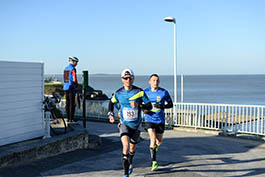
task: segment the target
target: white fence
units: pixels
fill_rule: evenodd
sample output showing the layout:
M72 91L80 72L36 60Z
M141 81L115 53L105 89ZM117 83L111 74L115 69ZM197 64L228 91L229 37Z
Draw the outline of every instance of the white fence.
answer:
M265 106L249 105L218 104L189 103L178 103L174 105L174 108L165 110L166 123L171 126L177 126L199 128L204 129L217 130L221 130L229 132L240 133L244 133L258 135L265 135ZM87 119L93 118L94 119L108 119L107 113L108 111L108 101L86 100L86 113ZM76 116L82 117L82 104L80 109L76 109ZM64 112L65 101L60 104L60 109Z
M1 120L0 129L0 146L3 145L22 141L39 137L44 136L44 127L42 103L43 97L43 63L18 62L14 62L0 61L0 122Z
M199 128L205 129L220 130L238 133L238 132L259 135L265 135L265 120L264 116L265 106L249 105L244 105L222 104L212 104L190 103L178 103L174 105L174 110L168 110L166 113L167 120L169 124L176 126L181 126Z

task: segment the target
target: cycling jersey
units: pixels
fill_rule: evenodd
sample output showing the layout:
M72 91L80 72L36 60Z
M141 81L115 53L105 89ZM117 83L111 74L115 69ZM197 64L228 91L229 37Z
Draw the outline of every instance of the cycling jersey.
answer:
M71 64L69 64L64 70L64 84L63 88L65 91L74 89L78 87L77 77L76 75L76 71L75 67Z
M168 102L172 102L171 98L167 90L164 89L159 87L156 91L151 91L151 89L150 87L144 90L144 91L148 97L151 102L153 106L152 110L145 114L145 120L146 122L159 123L165 123L165 121L164 108L160 109L161 108L157 108L153 105L156 103L158 103L162 105L165 105L165 101Z
M134 101L140 104L140 103L144 102L144 104L146 104L150 102L148 98L142 89L135 86L134 87L133 85L131 90L125 90L124 87L121 88L116 91L112 97L111 100L112 103L119 103L120 105L120 110L119 108L120 116L120 121L121 121L125 124L131 127L135 127L139 126L142 120L141 115L141 111L139 107L135 108L132 108L130 102L130 101Z

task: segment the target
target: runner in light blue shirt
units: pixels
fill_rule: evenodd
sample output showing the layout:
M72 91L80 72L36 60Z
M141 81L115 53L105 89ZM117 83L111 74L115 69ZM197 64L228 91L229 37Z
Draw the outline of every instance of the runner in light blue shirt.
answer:
M140 132L139 128L141 124L142 120L141 115L141 110L144 109L151 110L152 106L148 98L142 89L137 87L133 85L134 79L134 72L130 69L124 69L121 75L121 78L123 83L123 87L117 90L112 97L109 103L109 121L114 124L114 116L113 112L115 103L119 103L120 124L119 125L121 141L123 146L122 157L122 161L124 169L124 177L128 177L132 173L133 167L132 162L135 152L136 145L138 142L140 136Z

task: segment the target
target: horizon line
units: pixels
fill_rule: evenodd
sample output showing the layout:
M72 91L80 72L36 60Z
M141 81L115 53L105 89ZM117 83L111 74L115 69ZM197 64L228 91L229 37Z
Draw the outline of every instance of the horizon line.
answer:
M177 74L177 76L182 76L180 75L189 76L218 76L233 75L265 75L265 73L261 74L256 73L252 74L244 74L240 73L242 74ZM93 74L87 74L90 75L121 75L119 74L100 73L95 73ZM150 74L134 74L137 76L150 76ZM172 74L159 74L159 76L175 76ZM44 72L44 75L64 75L60 73L61 74L45 74ZM81 74L76 74L79 75L83 75Z

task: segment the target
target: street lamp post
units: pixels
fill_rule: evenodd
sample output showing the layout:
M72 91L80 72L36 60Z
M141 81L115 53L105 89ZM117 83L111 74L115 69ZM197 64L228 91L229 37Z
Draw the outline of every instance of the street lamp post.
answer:
M175 18L171 17L166 17L165 16L164 21L169 22L173 22L174 24L174 102L176 105L177 101L177 53L176 49L177 51L176 46L176 22Z

